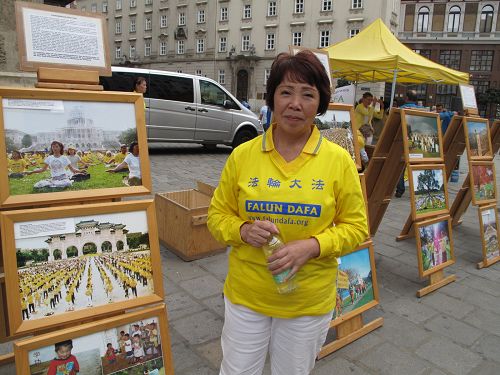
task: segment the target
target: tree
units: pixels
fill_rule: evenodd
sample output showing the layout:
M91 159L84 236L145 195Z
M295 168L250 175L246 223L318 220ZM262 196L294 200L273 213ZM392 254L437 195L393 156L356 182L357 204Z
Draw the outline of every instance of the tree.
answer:
M22 142L23 147L27 147L26 148L31 146L33 142L32 143L32 138L29 134L25 134L22 139L21 144Z
M124 131L120 134L119 139L120 143L124 144L129 145L133 142L137 142L137 135L136 130L135 128L131 128Z
M17 149L17 148L14 142L11 138L6 136L5 138L6 146L6 151L10 153L11 152Z
M418 180L417 191L420 192L425 192L431 199L431 191L435 191L440 189L440 185L436 177L435 171L431 169L427 169L418 176Z
M338 88L350 85L351 84L350 81L347 80L343 78L339 78L337 81L337 85L336 88Z

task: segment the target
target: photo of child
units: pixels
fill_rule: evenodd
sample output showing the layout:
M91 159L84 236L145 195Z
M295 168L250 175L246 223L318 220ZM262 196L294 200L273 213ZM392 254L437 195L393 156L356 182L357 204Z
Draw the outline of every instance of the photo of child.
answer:
M165 374L161 345L156 341L152 345L150 330L158 325L158 317L151 317L146 320L116 327L93 334L59 342L53 345L30 351L28 355L30 368L30 374L65 375L122 375ZM131 336L134 324L138 324L140 328L140 335ZM156 345L157 352L146 352L144 348ZM123 349L117 350L120 346L120 339L124 342ZM157 334L154 340L159 340L159 334Z

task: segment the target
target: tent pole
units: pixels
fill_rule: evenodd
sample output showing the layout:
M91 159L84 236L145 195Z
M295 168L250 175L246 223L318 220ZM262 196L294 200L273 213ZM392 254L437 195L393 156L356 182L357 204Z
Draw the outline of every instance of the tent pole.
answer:
M392 108L394 99L395 91L396 87L396 83L398 70L396 68L394 71L393 80L392 82L391 93L390 108Z

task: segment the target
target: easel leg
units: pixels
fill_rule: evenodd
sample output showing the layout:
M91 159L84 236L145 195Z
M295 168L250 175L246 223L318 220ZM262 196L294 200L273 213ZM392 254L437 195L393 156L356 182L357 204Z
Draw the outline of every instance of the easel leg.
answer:
M413 221L411 215L409 215L405 224L399 236L396 237L396 241L401 241L410 238L414 237L414 231L412 230L413 226Z
M428 294L456 280L456 275L452 275L445 277L443 269L429 275L429 279L430 283L428 286L418 290L416 294L419 298Z
M488 267L500 261L500 256L490 259L485 259L477 264L477 269L481 269L487 267Z
M340 324L336 327L337 333L337 339L327 345L323 346L317 357L319 359L323 358L360 338L383 325L383 318L381 317L376 319L365 325L363 325L362 317L361 314Z

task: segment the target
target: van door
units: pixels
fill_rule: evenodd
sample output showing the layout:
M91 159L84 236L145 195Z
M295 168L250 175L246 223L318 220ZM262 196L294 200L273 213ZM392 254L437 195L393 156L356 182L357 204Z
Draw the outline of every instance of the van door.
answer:
M196 117L196 104L194 100L194 79L187 77L180 77L150 73L148 139L155 141L167 140L172 141L193 140L195 135Z
M200 101L198 106L195 136L196 140L209 141L215 141L220 142L229 140L232 127L233 117L232 110L224 108L224 101L229 99L236 108L236 104L222 88L211 82L199 79L200 97Z

